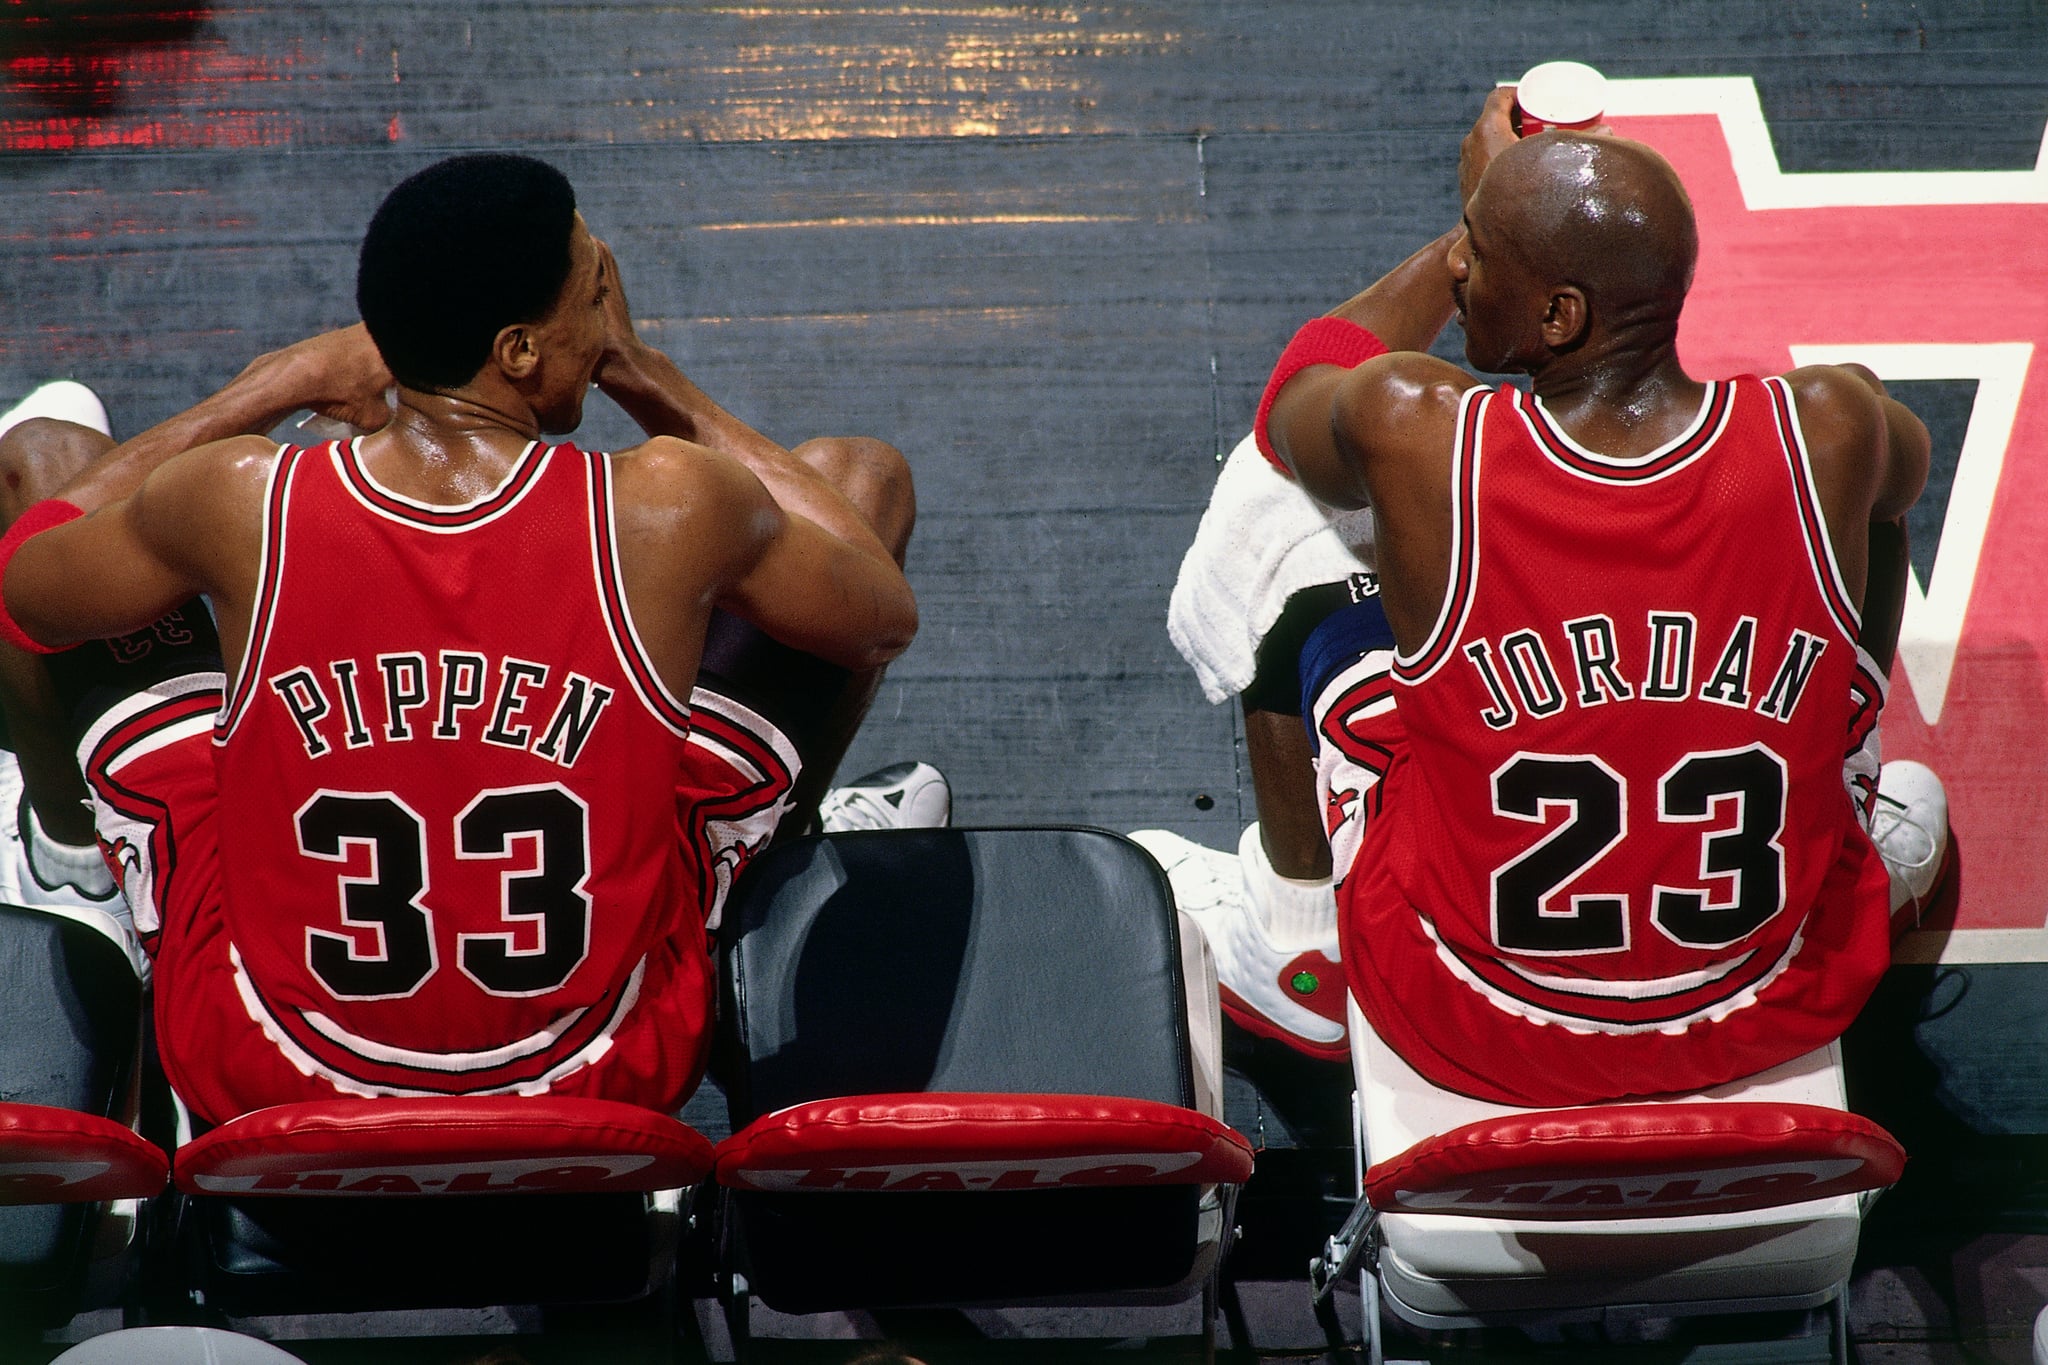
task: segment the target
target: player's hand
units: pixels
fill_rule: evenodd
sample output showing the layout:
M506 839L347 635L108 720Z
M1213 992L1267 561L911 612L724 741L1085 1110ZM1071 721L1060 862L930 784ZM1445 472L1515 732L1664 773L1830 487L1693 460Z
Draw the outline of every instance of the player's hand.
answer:
M1516 90L1515 86L1498 86L1488 95L1478 119L1462 141L1459 166L1461 205L1470 199L1490 161L1507 147L1519 140L1512 121Z
M616 365L627 363L637 350L645 346L636 331L615 257L607 243L598 238L596 245L600 258L600 267L607 286L603 309L606 328L605 348L593 378L600 388L606 387L607 371Z
M388 423L394 413L390 394L395 382L365 327L360 325L324 332L258 358L244 374L273 368L291 388L296 405L363 431L375 431Z

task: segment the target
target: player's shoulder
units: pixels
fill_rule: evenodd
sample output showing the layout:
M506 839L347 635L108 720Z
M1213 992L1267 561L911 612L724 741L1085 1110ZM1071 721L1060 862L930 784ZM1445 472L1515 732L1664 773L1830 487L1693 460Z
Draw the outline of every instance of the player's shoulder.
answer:
M1482 386L1482 381L1454 364L1420 352L1392 352L1365 362L1347 376L1335 400L1333 418L1341 442L1366 469L1388 461L1402 467L1418 461L1428 466L1439 462L1450 448L1465 393Z
M619 450L610 456L614 484L622 503L649 501L675 506L682 499L699 500L744 497L753 492L762 492L758 480L736 459L715 449L673 436L654 436L637 446Z
M750 557L784 525L778 506L763 484L737 457L676 437L656 437L612 456L613 512L622 533L646 546L663 545L694 560Z
M1875 419L1879 411L1878 395L1855 371L1842 365L1818 364L1795 368L1779 376L1790 391L1802 419L1813 417L1868 421Z
M1484 381L1452 363L1426 353L1405 351L1384 353L1355 368L1345 385L1340 403L1373 411L1379 418L1394 415L1417 417L1446 414L1454 418L1466 392L1484 386Z
M143 499L172 507L190 500L213 504L230 504L247 501L260 505L265 487L284 447L278 442L262 436L238 436L192 448L165 461L145 479L141 492Z

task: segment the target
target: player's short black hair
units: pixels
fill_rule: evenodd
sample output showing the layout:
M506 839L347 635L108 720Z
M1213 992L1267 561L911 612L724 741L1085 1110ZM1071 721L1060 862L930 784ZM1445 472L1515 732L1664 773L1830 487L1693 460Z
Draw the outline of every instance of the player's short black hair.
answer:
M446 389L468 383L485 364L493 338L506 326L540 320L553 308L569 276L576 199L566 176L544 162L518 154L480 153L448 158L408 177L390 192L372 218L361 246L356 291L359 314L396 380L411 388Z

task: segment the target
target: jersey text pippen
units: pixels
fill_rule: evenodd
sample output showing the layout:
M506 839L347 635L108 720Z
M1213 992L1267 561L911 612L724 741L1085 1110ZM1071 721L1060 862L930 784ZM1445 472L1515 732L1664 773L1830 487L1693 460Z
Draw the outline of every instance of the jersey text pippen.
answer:
M565 767L573 767L615 691L580 674L537 661L443 649L433 661L420 652L383 653L369 659L346 658L329 661L323 675L304 665L267 677L265 682L294 723L308 757L319 758L337 750L420 740L474 741L531 752Z

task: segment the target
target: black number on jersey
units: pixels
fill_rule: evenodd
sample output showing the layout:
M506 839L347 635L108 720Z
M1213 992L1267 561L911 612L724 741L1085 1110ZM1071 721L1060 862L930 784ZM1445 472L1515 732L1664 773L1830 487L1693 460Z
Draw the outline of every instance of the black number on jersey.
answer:
M380 999L410 996L436 968L429 911L420 902L427 883L424 826L419 816L391 795L322 792L298 811L297 826L301 853L325 861L346 861L350 844L367 844L371 850L370 877L340 876L341 918L345 924L376 928L376 951L360 955L354 936L308 929L308 964L313 973L337 999Z
M457 820L459 856L466 858L509 858L518 839L534 838L540 851L536 871L502 879L502 916L507 919L537 920L539 945L536 951L517 951L512 933L463 935L459 952L462 970L493 995L538 995L558 988L587 956L590 900L583 887L588 871L587 808L562 788L552 786L488 793L478 798Z
M1553 909L1544 904L1552 891L1588 869L1623 837L1623 779L1595 759L1524 755L1494 775L1494 811L1519 820L1542 821L1547 807L1568 807L1566 820L1518 858L1493 873L1494 933L1497 946L1513 952L1564 954L1606 951L1627 946L1626 899L1609 896L1577 896L1568 909Z
M347 925L375 929L376 947L365 954L355 936L308 928L308 964L314 976L338 999L380 999L410 996L438 967L428 904L426 826L420 816L391 794L354 794L322 792L299 811L297 825L301 853L328 862L346 861L350 843L371 849L369 876L340 876L341 920ZM590 904L584 885L589 866L587 810L570 792L553 785L483 793L456 818L454 836L458 858L511 858L520 840L533 841L535 868L500 878L500 919L534 921L535 948L516 950L513 932L460 935L458 955L463 972L492 995L538 995L560 987L587 956Z
M1733 875L1733 894L1726 900L1710 901L1706 890L1657 887L1654 918L1663 931L1678 942L1701 947L1723 946L1744 937L1776 915L1783 905L1784 885L1781 837L1784 828L1786 774L1783 761L1772 751L1758 746L1730 752L1693 755L1678 765L1660 782L1660 814L1665 821L1703 821L1713 817L1718 802L1739 802L1737 827L1704 836L1700 869L1702 877Z
M1594 758L1522 754L1493 775L1493 804L1497 815L1539 823L1551 808L1565 807L1565 820L1492 875L1494 940L1503 951L1555 955L1616 951L1628 947L1628 891L1618 887L1613 894L1578 893L1562 906L1553 903L1560 888L1579 879L1627 836L1627 781ZM1688 755L1660 779L1657 818L1662 823L1697 823L1717 818L1733 802L1735 825L1702 834L1697 887L1656 886L1652 920L1669 939L1697 948L1721 947L1739 941L1776 916L1785 904L1781 838L1785 820L1786 770L1782 758L1760 744L1739 750ZM1729 888L1724 898L1710 899L1712 887Z

